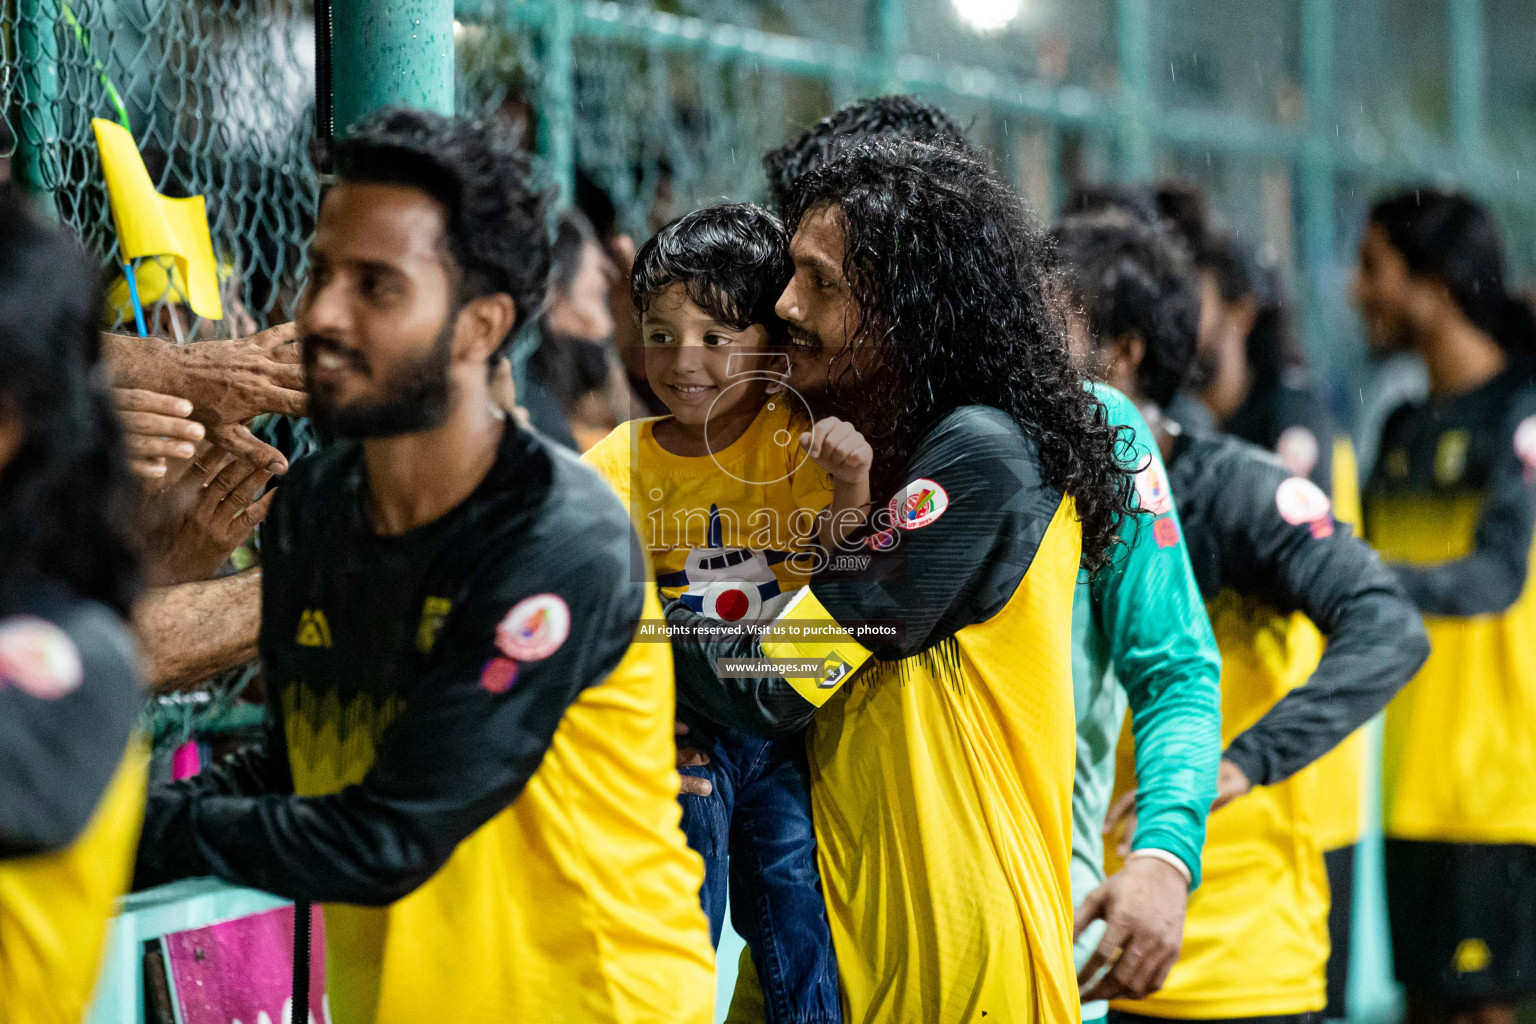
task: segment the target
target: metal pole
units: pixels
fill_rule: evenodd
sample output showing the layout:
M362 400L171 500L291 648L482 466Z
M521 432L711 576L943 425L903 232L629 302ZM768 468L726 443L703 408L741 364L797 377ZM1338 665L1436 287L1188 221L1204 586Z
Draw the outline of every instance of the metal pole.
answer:
M332 0L332 70L335 126L342 130L384 106L406 106L453 114L454 102L453 0Z
M1141 180L1149 178L1153 171L1151 121L1154 114L1150 81L1151 43L1150 0L1117 0L1118 70L1120 90L1119 153L1119 172L1123 180Z
M1338 322L1336 250L1334 216L1334 177L1333 154L1335 117L1333 111L1333 0L1303 0L1301 11L1302 74L1307 122L1299 159L1304 267L1302 281L1304 339L1311 362L1326 380L1331 364L1337 363L1337 338L1332 336L1332 327Z
M905 87L896 67L897 60L906 52L908 44L907 0L868 0L867 26L868 48L880 56L883 67L882 89L886 94L903 92Z
M53 194L60 181L56 148L61 139L56 106L60 89L55 23L58 16L56 0L17 0L17 40L20 63L20 87L21 97L16 144L17 168L20 184L37 199L38 206L50 219L58 216Z
M573 5L563 0L555 0L540 7L544 70L539 99L539 148L548 165L552 179L566 202L575 200L575 90L573 52L574 20Z
M1482 0L1448 0L1448 15L1451 128L1456 152L1465 165L1474 166L1482 162L1484 151L1484 68L1485 54Z

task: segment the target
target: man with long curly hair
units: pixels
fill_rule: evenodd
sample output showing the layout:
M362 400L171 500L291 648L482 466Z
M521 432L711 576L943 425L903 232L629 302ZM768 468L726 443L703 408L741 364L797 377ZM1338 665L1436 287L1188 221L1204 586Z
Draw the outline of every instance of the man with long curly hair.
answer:
M1042 292L1047 246L1025 219L1022 203L982 163L952 148L883 140L860 148L797 180L785 206L795 274L778 305L792 337L790 384L820 418L832 414L852 422L876 448L872 484L878 509L856 547L811 581L756 640L675 639L680 693L722 725L770 734L807 725L819 861L849 1021L1074 1020L1077 1014L1069 870L1074 742L1070 611L1079 567L1104 565L1122 516L1130 513L1131 476L1115 456L1116 432L1068 359L1063 325ZM823 658L818 677L719 678L716 657ZM668 617L684 634L698 617L674 603Z

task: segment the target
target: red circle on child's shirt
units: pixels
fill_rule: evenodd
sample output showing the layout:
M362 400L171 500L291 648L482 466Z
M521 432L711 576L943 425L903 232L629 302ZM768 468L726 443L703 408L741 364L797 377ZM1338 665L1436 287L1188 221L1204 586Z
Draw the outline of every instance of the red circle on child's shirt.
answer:
M724 621L736 621L746 614L750 606L749 597L742 591L738 589L722 592L716 597L715 606L716 617Z

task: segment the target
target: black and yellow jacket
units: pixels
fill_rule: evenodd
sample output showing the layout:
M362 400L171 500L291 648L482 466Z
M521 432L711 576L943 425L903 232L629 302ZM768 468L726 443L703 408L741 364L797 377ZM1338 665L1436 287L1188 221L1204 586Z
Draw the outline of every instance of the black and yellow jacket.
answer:
M808 746L818 858L849 1023L976 1020L1068 1022L1078 1018L1069 876L1075 725L1071 671L1071 618L1082 536L1071 499L1043 482L1036 445L1011 418L993 407L971 406L953 410L920 440L907 461L907 483L887 504L852 569L830 567L797 593L762 640L675 640L681 694L690 707L728 728L788 733L809 723ZM824 658L826 677L717 678L716 657ZM674 602L667 615L681 629L698 622L699 615Z
M1388 710L1384 747L1383 800L1385 834L1402 839L1475 843L1536 843L1536 597L1530 586L1531 549L1536 512L1536 391L1525 374L1510 370L1467 393L1403 406L1385 424L1380 455L1365 494L1367 536L1388 561L1425 618L1434 650L1427 664Z
M33 577L0 576L0 1022L11 1024L76 1024L84 1018L93 994L115 901L128 887L144 804L147 755L131 735L143 698L138 683L135 645L122 621L104 606L75 597L63 584Z
M270 696L271 731L265 746L151 795L139 863L141 885L199 873L326 905L328 1003L337 1024L505 1021L708 1024L715 986L707 928L697 897L703 866L679 831L671 663L667 644L634 642L638 620L661 614L625 511L597 476L538 436L509 426L489 475L466 500L438 520L399 536L377 537L367 524L365 468L357 445L340 445L300 463L287 476L266 526L261 656Z
M1372 550L1333 518L1330 499L1310 480L1289 475L1275 456L1228 436L1186 433L1177 440L1168 463L1171 489L1178 499L1191 559L1222 657L1222 733L1226 757L1244 771L1255 790L1210 815L1204 857L1204 885L1191 896L1181 954L1163 989L1146 1000L1111 1004L1129 1012L1180 1019L1259 1017L1320 1011L1325 1002L1328 890L1318 821L1327 800L1318 774L1304 770L1380 710L1423 662L1428 649L1420 619L1398 583Z

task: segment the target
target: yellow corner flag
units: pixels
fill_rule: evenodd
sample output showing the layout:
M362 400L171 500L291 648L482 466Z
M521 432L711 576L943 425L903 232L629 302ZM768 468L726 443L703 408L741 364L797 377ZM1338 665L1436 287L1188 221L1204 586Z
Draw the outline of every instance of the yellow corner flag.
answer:
M188 287L188 303L198 316L212 320L222 319L222 309L204 197L172 198L157 194L130 132L119 125L102 119L92 119L121 249L125 260L148 256L172 256Z

